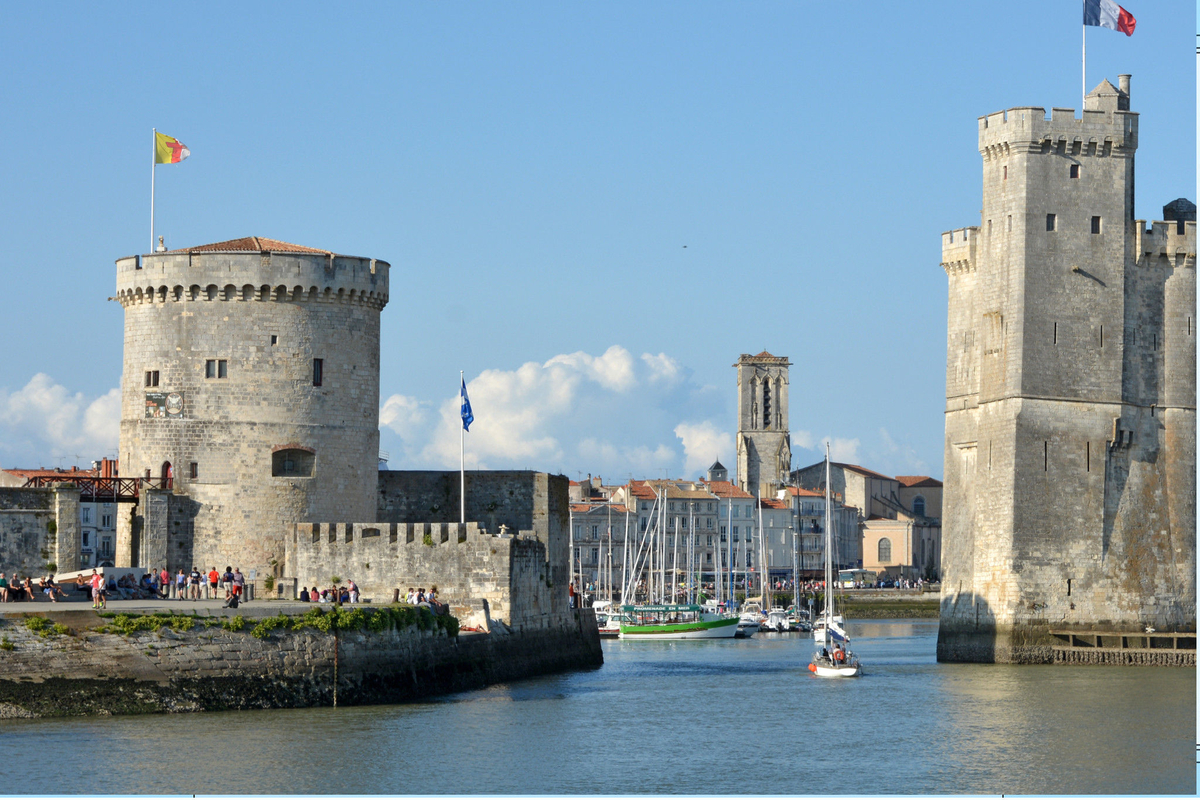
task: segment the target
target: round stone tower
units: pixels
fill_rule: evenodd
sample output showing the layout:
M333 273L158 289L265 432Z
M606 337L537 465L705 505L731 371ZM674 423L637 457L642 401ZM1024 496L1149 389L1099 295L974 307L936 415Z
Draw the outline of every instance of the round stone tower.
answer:
M256 237L117 260L117 297L125 311L119 468L123 477L150 477L158 488L145 490L138 505L119 515L116 564L176 569L238 566L259 576L282 573L284 531L292 522L375 519L377 487L380 312L388 300L389 264Z

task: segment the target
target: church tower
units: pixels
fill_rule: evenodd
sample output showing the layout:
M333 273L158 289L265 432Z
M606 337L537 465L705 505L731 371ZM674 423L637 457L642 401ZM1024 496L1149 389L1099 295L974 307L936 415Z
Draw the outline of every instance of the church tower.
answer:
M768 497L787 480L791 467L791 459L788 408L789 360L785 357L777 357L764 350L757 355L742 354L734 366L737 370L738 395L737 474L739 487L759 497Z

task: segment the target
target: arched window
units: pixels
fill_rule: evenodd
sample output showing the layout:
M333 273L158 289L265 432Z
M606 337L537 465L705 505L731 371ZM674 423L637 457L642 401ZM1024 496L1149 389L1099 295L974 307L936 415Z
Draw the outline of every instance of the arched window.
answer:
M173 489L173 469L171 463L168 461L164 461L161 468L161 488L166 489Z
M913 499L913 512L918 516L925 516L926 508L925 497L918 495Z
M892 558L892 551L890 539L884 537L879 540L878 545L878 561L881 563L891 562Z

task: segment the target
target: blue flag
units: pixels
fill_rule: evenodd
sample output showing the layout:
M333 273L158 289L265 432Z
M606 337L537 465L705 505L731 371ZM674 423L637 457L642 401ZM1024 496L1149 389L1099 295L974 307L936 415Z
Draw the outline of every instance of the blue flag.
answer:
M470 403L465 384L464 378L461 385L461 416L464 430L469 432L469 426L474 420Z

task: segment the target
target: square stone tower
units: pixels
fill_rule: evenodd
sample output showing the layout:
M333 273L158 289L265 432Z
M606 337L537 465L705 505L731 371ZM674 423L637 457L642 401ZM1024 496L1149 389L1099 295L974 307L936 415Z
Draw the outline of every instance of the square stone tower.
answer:
M737 370L738 396L737 475L740 488L758 497L773 497L775 489L784 485L790 473L791 461L788 406L789 362L786 357L776 357L764 351L757 355L742 354L734 366Z
M1116 88L1106 80L1088 95L1080 120L1073 109L1018 107L979 118L979 147L983 160L983 206L980 226L943 233L943 265L949 280L943 570L944 574L938 654L941 660L1036 662L1051 660L1052 630L1195 629L1195 218L1148 224L1134 218L1134 154L1138 145L1138 115L1130 110L1130 80L1123 74Z

